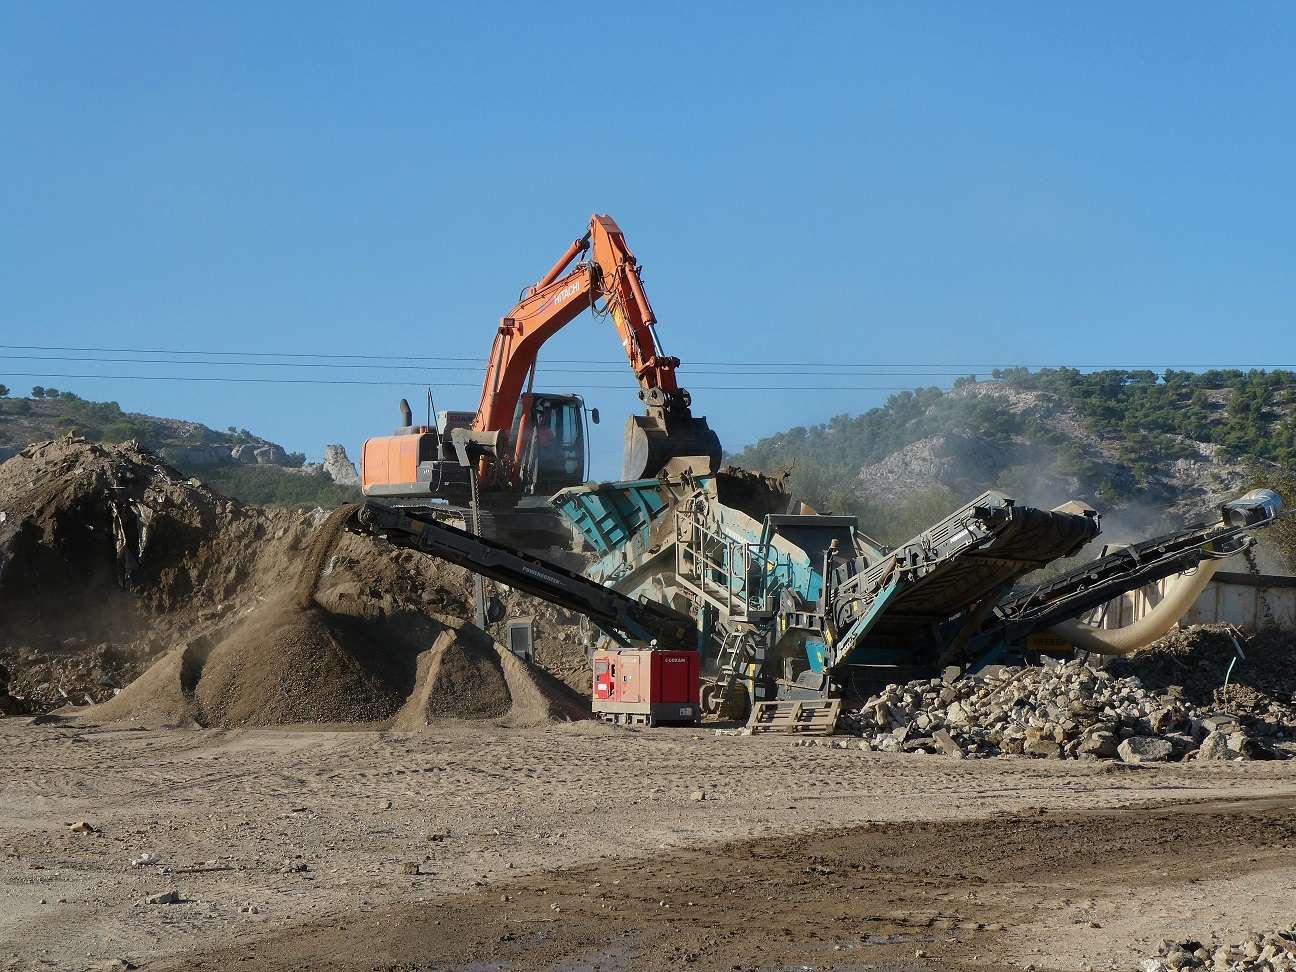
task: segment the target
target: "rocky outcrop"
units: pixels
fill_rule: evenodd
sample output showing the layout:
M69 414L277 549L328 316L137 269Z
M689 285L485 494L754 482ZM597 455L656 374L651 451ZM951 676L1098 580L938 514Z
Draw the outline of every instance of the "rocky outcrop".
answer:
M867 495L885 499L901 499L915 491L938 486L947 488L960 497L972 498L994 484L1022 494L1024 483L1004 482L1004 472L1015 469L1032 469L1029 495L1013 496L1037 506L1052 507L1076 495L1080 485L1076 478L1048 472L1055 451L1025 442L983 440L963 433L944 433L919 440L900 449L878 462L862 468L858 475L860 486Z
M360 478L355 466L349 458L343 445L339 444L330 444L325 447L323 470L336 484L344 486L360 486Z
M230 450L230 455L233 461L244 464L271 465L284 466L289 464L288 456L285 450L277 444L260 442L239 445Z
M348 457L344 446L337 444L331 444L325 447L325 454L323 462L308 462L296 467L286 468L285 472L305 476L314 476L327 475L336 485L359 488L361 480L355 466Z

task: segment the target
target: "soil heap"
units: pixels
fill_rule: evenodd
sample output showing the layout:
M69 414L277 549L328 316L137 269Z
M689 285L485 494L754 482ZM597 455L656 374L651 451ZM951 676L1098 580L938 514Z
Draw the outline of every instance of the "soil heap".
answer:
M26 449L0 467L0 665L9 670L9 695L0 711L40 711L69 703L108 702L92 711L96 721L233 726L314 723L383 724L399 717L407 727L446 717L527 720L580 717L589 707L545 673L501 653L489 637L465 624L471 613L471 581L461 568L344 532L345 509L331 515L244 507L181 475L136 443L104 447L72 436ZM512 594L512 610L536 616L537 642L558 643L561 656L581 654L575 624L561 625L534 602Z
M265 601L248 612L218 644L184 645L161 660L112 701L84 713L89 721L138 721L142 719L220 727L314 724L378 724L411 731L441 719L485 719L511 717L510 721L532 723L555 718L580 718L585 714L573 692L505 653L483 633L403 610L390 613L337 592L326 609L316 598L354 505L334 510L312 534L297 567Z

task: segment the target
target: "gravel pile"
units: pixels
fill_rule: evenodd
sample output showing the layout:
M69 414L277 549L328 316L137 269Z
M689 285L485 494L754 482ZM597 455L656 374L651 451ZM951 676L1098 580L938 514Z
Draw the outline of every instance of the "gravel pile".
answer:
M1167 972L1171 970L1200 969L1220 972L1296 972L1296 924L1289 930L1254 934L1240 943L1208 946L1193 940L1162 941L1158 957L1145 960L1140 967L1146 972Z
M983 674L947 685L940 678L890 686L841 719L841 730L864 737L860 747L888 751L939 753L959 758L1018 754L1035 757L1117 759L1132 763L1176 761L1183 759L1251 759L1284 758L1296 752L1296 725L1276 722L1246 723L1239 716L1193 705L1173 687L1163 693L1148 689L1136 675L1119 676L1077 660L1036 667L987 669Z

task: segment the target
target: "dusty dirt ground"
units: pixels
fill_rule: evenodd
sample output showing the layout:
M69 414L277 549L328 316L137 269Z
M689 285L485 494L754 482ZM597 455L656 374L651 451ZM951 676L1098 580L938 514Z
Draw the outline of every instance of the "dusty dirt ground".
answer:
M1015 759L975 761L792 746L784 738L720 736L690 729L618 730L588 722L523 729L443 722L417 734L324 730L131 730L0 720L0 969L86 969L124 960L147 969L836 969L1133 969L1163 938L1229 936L1290 922L1296 913L1296 766L1289 763L1172 764L1153 767ZM145 904L148 895L179 891L178 904ZM136 867L131 859L157 853L158 863Z

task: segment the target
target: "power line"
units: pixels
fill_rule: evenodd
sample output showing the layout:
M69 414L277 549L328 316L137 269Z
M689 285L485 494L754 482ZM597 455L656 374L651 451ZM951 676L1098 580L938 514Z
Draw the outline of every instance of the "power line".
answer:
M16 361L51 361L101 363L123 363L147 365L168 364L208 367L311 368L431 371L480 371L480 365L437 366L431 365L368 364L341 364L333 362L230 361L210 361L194 359L134 359L111 357L78 357L58 355L7 355L1 360ZM961 377L963 372L902 372L860 371L843 374L852 377ZM624 371L626 363L622 362L620 368L580 369L551 368L544 364L541 370L546 374L606 374ZM762 377L775 375L816 376L822 373L817 371L781 371L762 373ZM712 371L688 368L688 374L731 375L730 369Z
M157 349L45 346L0 344L0 348L16 350L34 350L88 353L153 354L189 354L219 356L258 357L278 357L381 360L445 360L482 362L484 357L422 356L404 354L390 355L293 352L228 351L189 349Z
M1066 363L1028 364L1018 362L982 363L908 363L817 361L767 361L700 360L685 363L702 366L760 368L784 367L845 368L948 368L965 369L1058 368L1140 370L1144 369L1287 370L1296 369L1296 365L1223 364L1215 362L1203 364L1135 363L1079 364ZM442 355L384 355L349 353L235 351L46 346L0 344L0 348L11 350L54 351L81 353L142 354L147 355L176 354L227 357L348 359L382 361L462 361L483 365L486 358ZM551 359L550 363L625 366L625 359Z
M177 376L78 374L35 372L0 372L0 377L59 378L106 380L170 381L177 382L203 382L385 386L408 387L422 383L415 381L391 381L352 379L297 378L222 376ZM766 386L693 386L696 390L719 391L750 391L761 392L790 390L805 391L908 391L913 389L903 386L890 387L878 386L830 386L815 384L809 385ZM580 383L582 389L637 391L636 386L591 384ZM438 387L463 387L480 389L480 382L439 382Z

